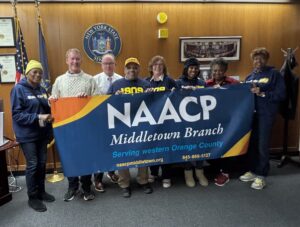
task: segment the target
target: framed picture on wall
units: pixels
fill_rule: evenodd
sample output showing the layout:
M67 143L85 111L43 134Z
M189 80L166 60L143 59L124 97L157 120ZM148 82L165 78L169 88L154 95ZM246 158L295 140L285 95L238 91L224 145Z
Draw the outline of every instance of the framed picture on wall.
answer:
M0 55L0 83L15 83L16 69L16 62L15 55L13 54L8 54L4 55Z
M11 17L0 17L0 47L5 48L11 47L15 47L15 36L14 19Z
M208 62L218 57L222 57L226 60L231 61L235 61L240 59L241 36L221 36L219 37L180 37L180 61L183 62L191 57L197 58L200 62Z
M203 79L205 81L211 79L211 69L209 64L207 65L205 65L201 64L200 67L200 75L199 75L201 79Z

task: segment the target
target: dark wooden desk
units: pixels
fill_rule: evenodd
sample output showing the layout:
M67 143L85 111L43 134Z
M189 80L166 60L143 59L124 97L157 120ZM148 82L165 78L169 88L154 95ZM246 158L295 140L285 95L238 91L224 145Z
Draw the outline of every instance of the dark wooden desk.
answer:
M18 146L18 143L15 141L11 141L10 139L10 141L2 146L0 146L0 206L12 200L12 196L10 192L9 193L8 176L6 159L6 151L16 146Z

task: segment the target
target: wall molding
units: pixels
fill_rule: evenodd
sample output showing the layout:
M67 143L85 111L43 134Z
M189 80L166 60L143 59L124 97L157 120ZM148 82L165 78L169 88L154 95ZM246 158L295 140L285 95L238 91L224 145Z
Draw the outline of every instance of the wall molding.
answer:
M272 3L276 4L281 3L299 3L299 1L295 0L243 0L50 0L41 0L38 2L43 3L41 2L48 3L97 3L95 2L102 3L135 3L133 2L142 3L160 2L169 3ZM33 3L36 1L32 0L17 0L18 3ZM5 2L9 3L12 1L6 0L2 1Z

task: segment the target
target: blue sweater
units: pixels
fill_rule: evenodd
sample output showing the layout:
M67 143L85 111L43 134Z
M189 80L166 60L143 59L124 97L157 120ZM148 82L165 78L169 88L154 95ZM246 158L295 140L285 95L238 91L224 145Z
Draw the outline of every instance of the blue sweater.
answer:
M163 80L157 81L151 80L152 77L149 77L145 79L150 83L150 87L152 88L155 88L155 91L169 91L174 88L177 88L177 84L176 83L173 79L166 75L163 78Z
M187 78L183 76L181 76L177 81L176 79L177 86L180 88L182 88L182 86L193 86L197 88L202 88L206 87L206 85L204 81L202 79L198 78L192 79L192 80Z
M285 99L285 84L283 76L275 69L272 67L266 66L263 70L258 72L254 71L246 78L245 82L248 83L256 84L256 86L260 88L260 91L265 93L265 97L255 96L255 108L257 113L262 115L266 115L274 117L278 111L279 103Z
M108 90L108 94L113 94L120 90L124 93L122 94L128 94L141 93L145 92L146 89L150 87L150 85L148 81L141 79L138 78L137 80L128 80L124 78L123 78L116 81L112 84Z
M47 94L44 88L39 86L34 88L28 83L26 78L23 78L19 83L15 85L11 92L10 97L13 123L13 127L16 137L17 141L21 143L31 142L42 139L46 139L51 135L52 131L51 124L47 124L46 127L40 127L38 120L38 114L50 114L50 108L48 105ZM36 99L35 95L39 98L40 102Z

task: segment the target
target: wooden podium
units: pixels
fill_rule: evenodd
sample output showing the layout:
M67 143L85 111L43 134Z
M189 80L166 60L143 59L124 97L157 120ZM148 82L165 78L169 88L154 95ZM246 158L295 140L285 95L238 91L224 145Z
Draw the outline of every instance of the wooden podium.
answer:
M11 141L11 140L2 146L0 146L0 206L12 200L12 195L9 191L8 179L8 175L6 159L6 151L16 146L18 146L18 143L15 141Z

